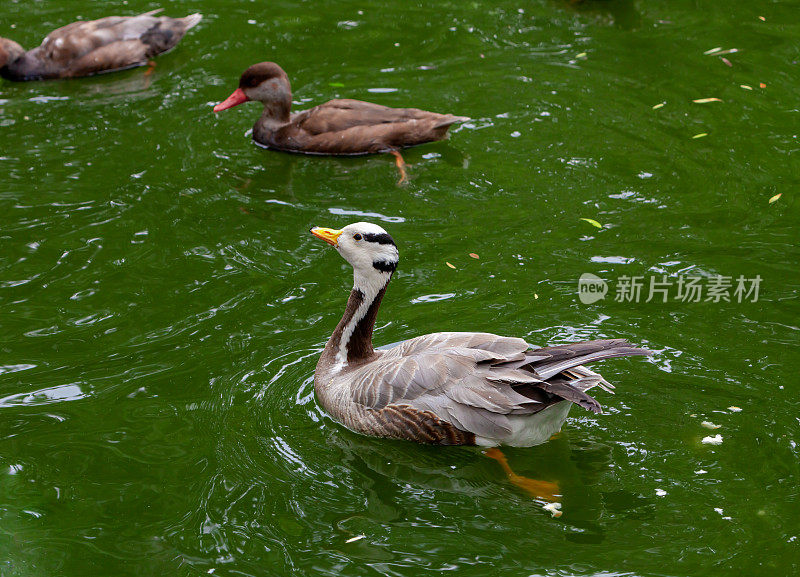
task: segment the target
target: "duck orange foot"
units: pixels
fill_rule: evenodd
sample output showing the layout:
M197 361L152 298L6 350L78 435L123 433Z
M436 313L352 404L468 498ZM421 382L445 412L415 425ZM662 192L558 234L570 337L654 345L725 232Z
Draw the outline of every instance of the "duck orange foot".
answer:
M391 150L390 152L395 158L396 165L400 174L400 178L397 184L399 186L408 183L406 168L406 164L401 154L398 150Z

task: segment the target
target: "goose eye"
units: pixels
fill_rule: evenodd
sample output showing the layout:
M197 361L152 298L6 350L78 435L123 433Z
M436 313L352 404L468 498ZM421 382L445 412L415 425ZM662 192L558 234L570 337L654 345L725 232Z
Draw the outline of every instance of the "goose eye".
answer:
M353 237L354 240L358 241L362 239L362 235L358 233L355 233Z

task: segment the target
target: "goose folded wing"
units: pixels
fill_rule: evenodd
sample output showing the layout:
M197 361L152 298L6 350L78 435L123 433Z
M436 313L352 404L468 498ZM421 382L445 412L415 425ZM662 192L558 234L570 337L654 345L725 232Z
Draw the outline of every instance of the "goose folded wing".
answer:
M540 410L540 401L517 392L512 385L531 384L539 380L523 371L505 371L495 379L491 368L504 359L494 353L480 349L450 347L446 351L432 350L400 358L382 358L348 375L354 401L368 408L379 410L394 406L404 406L431 412L462 430L492 438L512 431L508 415L527 414Z

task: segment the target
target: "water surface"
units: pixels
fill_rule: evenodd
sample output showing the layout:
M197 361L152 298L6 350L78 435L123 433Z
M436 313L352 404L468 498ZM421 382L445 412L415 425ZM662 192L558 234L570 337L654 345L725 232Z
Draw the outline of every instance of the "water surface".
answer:
M0 575L432 575L451 570L461 575L792 575L800 569L800 426L796 371L800 338L797 160L798 2L601 1L572 5L558 1L427 4L196 0L170 3L170 15L202 11L205 20L145 78L141 69L84 80L0 85L0 499ZM517 473L560 483L564 515L555 520L476 449L431 447L359 437L334 423L313 400L312 374L319 351L338 320L349 289L350 267L306 231L313 225L339 227L361 219L387 227L400 246L402 260L379 317L376 341L379 345L438 330L478 330L520 336L539 344L621 336L655 350L653 360L622 359L601 366L618 394L598 394L607 414L597 416L575 409L560 437L540 447L505 451ZM214 116L210 107L231 93L243 68L262 59L280 62L291 78L298 109L342 96L471 116L447 141L407 151L411 184L400 189L391 158L320 159L260 150L246 136L259 111L250 104ZM616 279L635 276L762 277L758 302L615 302ZM0 33L31 47L57 25L108 14L106 6L81 2L35 3L7 0L0 8ZM612 283L607 298L589 306L578 301L577 278L588 271ZM125 13L150 10L157 4L130 1ZM722 445L700 442L719 433Z

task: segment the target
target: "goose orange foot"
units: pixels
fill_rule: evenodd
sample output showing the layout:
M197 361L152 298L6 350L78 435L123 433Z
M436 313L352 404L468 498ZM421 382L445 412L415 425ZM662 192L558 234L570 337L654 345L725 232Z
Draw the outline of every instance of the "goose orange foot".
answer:
M509 465L506 457L499 448L490 448L484 454L488 457L498 461L506 474L510 482L535 498L544 500L550 502L555 502L559 501L560 489L558 483L538 480L519 475L514 472Z

